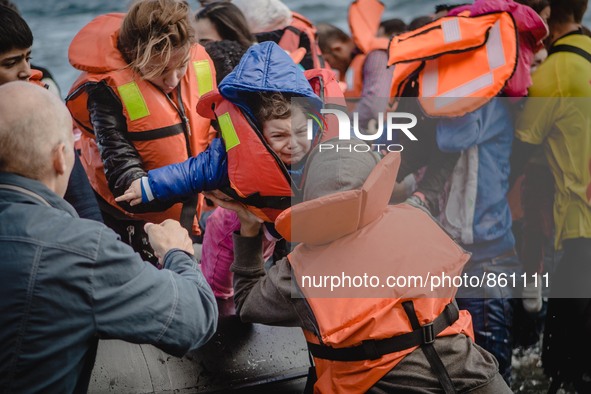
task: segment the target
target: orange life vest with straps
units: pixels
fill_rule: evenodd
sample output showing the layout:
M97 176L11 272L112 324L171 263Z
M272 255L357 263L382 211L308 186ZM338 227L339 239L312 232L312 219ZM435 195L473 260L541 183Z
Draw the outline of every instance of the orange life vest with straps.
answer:
M300 290L311 308L317 332L303 331L314 358L318 379L313 390L318 393L364 393L392 369L408 354L415 350L420 343L411 341L408 347L400 346L393 351L381 352L383 342L403 335L422 337L424 331L431 341L439 337L462 333L473 338L470 314L465 311L458 312L448 305L453 302L455 288L441 288L431 292L428 287L403 287L363 286L331 288L305 284L304 277L320 278L326 275L347 275L351 277L376 276L385 284L387 277L439 275L443 272L449 276L460 275L469 257L436 223L426 212L406 204L387 205L394 185L400 161L399 153L390 153L381 160L371 173L361 189L335 193L295 205L277 218L276 229L288 240L300 243L288 257ZM422 329L415 331L402 303L411 300ZM452 308L456 315L447 319L438 316L446 316ZM429 248L417 246L428 239Z
M457 117L476 110L500 93L513 74L517 65L517 30L512 15L506 12L497 12L474 17L463 16L445 17L437 20L416 30L396 36L392 39L389 49L389 65L395 65L390 97L395 99L401 96L406 84L416 80L419 85L419 101L426 114L430 116Z
M300 192L292 189L292 179L286 167L272 150L255 124L236 106L225 98L216 90L203 96L198 105L197 110L201 115L217 120L227 152L228 174L232 190L223 190L246 205L250 211L266 222L273 222L278 215L292 204L291 199ZM305 70L305 75L316 94L328 105L345 108L344 98L332 71L325 69ZM325 120L318 114L308 114L318 122L319 129L311 146L338 135L338 120L329 118ZM297 189L301 185L293 185Z
M312 60L313 68L319 69L322 68L328 68L320 50L316 37L316 28L309 19L298 13L292 11L292 20L290 27L286 28L284 33L278 44L282 48L291 53L297 50L300 46L300 36L297 31L305 33L309 40L310 44L309 52ZM295 31L291 28L297 29Z
M382 50L386 51L388 48L389 39L382 37L377 37L382 15L385 7L383 3L378 0L356 0L349 6L348 17L349 27L354 41L357 47L361 51L353 59L347 71L346 75L340 75L340 80L346 82L347 88L345 92L345 97L350 98L360 98L363 87L363 66L367 55L374 50Z
M147 220L159 223L168 218L180 219L182 204L176 204L166 211L137 214L126 212L115 201L104 173L104 167L96 141L87 106L88 97L86 89L94 84L105 83L112 90L114 98L121 102L127 123L127 130L121 130L133 144L141 158L146 171L182 161L205 150L214 134L210 130L210 120L199 116L194 110L201 96L215 88L215 70L210 58L202 47L196 44L191 47L189 64L186 74L170 97L130 69L116 46L117 39L124 14L108 14L96 18L78 33L69 48L70 63L82 72L72 87L66 99L66 104L82 133L80 142L81 160L94 190L108 203L131 218Z

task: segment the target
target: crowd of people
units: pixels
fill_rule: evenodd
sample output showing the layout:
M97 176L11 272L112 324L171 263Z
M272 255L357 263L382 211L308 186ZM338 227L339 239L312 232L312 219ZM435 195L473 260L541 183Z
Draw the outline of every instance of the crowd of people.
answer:
M1 0L0 11L0 392L86 392L100 339L117 339L155 346L178 357L205 344L216 331L219 299L234 299L235 312L243 322L302 328L313 363L305 391L321 393L396 392L511 393L511 364L518 319L543 319L542 363L553 393L565 385L583 394L591 390L591 292L588 285L591 274L591 32L582 23L588 0L476 0L472 3L441 5L406 24L402 19L381 20L385 5L376 0L354 0L348 10L350 33L327 23L314 24L278 0L202 0L195 15L185 0L135 0L126 13L100 15L81 29L69 45L68 60L80 73L63 102L49 72L30 63L33 34L11 1ZM334 293L304 285L303 278L336 275L362 276L370 271L381 277L428 277L433 274L483 279L479 286L451 284L429 291L419 287L347 288ZM392 113L411 113L414 123L394 132L389 128ZM338 114L348 113L353 121L350 131ZM549 251L563 257L547 265Z

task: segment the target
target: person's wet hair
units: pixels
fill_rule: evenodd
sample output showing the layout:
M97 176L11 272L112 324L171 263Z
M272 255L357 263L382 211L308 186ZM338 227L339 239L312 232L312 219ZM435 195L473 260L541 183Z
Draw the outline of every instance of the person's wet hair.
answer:
M575 24L576 23L581 23L584 14L587 9L588 0L550 0L551 13L550 18L550 23L567 23L571 21L571 17Z
M196 20L207 19L214 25L219 35L225 40L237 41L242 45L247 47L251 45L256 41L253 35L250 31L244 15L239 8L230 2L222 1L216 1L208 4L203 8L197 12L195 16Z
M148 79L162 74L175 50L185 48L188 55L190 46L194 39L194 34L189 19L190 9L186 1L176 0L137 0L131 7L122 24L118 41L118 47L131 68L137 71L145 67L154 59L160 59L160 66L152 69L149 73L145 73L143 77Z
M12 9L18 13L20 14L20 12L17 6L12 1L8 0L0 0L0 6L4 6Z
M233 70L240 61L242 57L248 48L236 41L223 40L221 41L215 41L207 43L204 47L213 62L216 72L216 79L218 86L223 79L223 78Z
M433 20L431 16L419 16L411 21L408 26L408 31L410 31L418 29L432 22Z
M515 0L516 3L519 3L528 6L538 13L538 14L545 8L549 6L550 6L550 4L549 0Z
M385 20L380 23L380 28L382 28L385 36L390 37L402 33L406 31L407 27L406 23L402 20L398 18L391 19Z
M455 8L467 5L469 5L472 3L461 3L457 4L439 4L435 6L435 13L444 12L448 12Z
M264 123L271 120L280 119L287 119L291 117L294 108L298 108L304 112L308 112L309 110L308 103L293 95L280 92L264 91L256 94L253 98L256 102L256 104L252 106L256 111L254 114L259 127L263 127ZM295 97L295 101L291 99Z
M33 35L28 25L16 10L7 6L0 5L0 53L4 53L14 49L26 49L32 47L33 41Z
M267 121L277 119L286 119L290 117L292 112L291 101L291 97L280 92L261 92L258 96L259 101L257 107L257 111L255 115L258 123L261 127Z

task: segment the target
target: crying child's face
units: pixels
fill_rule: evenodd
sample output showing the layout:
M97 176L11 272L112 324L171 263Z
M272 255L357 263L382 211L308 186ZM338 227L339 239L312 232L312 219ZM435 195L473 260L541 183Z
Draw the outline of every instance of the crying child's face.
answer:
M287 165L294 165L301 161L306 155L311 147L311 142L307 137L307 119L302 110L298 107L294 107L292 113L291 117L284 119L274 119L263 122L263 136L273 151L277 154L281 161Z

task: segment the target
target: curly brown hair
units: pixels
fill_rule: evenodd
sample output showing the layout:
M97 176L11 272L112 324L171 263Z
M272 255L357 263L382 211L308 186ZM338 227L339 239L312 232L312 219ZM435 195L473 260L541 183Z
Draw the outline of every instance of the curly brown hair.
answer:
M292 113L291 102L291 98L279 92L259 92L259 98L258 109L255 114L258 122L261 126L267 121L277 119L286 119L290 117Z
M131 7L123 22L118 39L118 47L131 68L137 71L145 67L154 59L158 59L160 64L142 75L145 79L161 75L171 58L173 51L185 48L187 55L194 40L194 33L189 18L190 8L187 2L183 0L137 0Z

